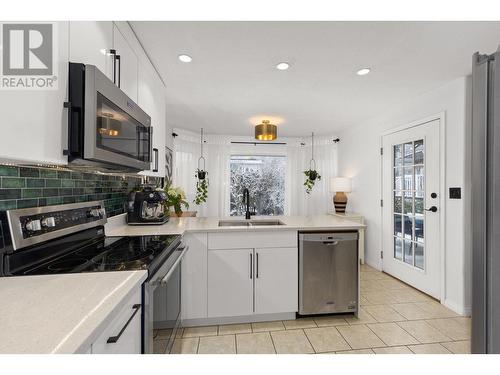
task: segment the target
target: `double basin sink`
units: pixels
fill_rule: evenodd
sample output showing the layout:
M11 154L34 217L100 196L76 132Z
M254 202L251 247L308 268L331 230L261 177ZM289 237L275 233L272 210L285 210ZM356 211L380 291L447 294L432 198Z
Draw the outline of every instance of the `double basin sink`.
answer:
M219 227L225 227L236 226L240 227L261 226L268 226L285 225L282 221L278 220L267 220L269 219L261 220L256 219L254 220L223 220L219 221Z

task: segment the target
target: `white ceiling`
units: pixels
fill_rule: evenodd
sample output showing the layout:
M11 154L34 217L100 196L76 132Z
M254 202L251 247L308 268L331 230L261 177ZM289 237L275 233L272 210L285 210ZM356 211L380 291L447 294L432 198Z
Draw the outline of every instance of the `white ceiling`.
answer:
M170 126L198 131L203 126L208 133L221 134L250 135L254 132L251 123L266 118L276 119L279 123L279 136L302 136L314 131L320 134L333 134L346 127L358 124L392 109L402 102L471 72L471 57L474 52L492 53L500 43L500 22L131 22L132 27L167 85L167 121ZM281 61L292 63L289 71L278 71L274 66ZM189 54L194 60L190 63L181 63L176 56L180 54ZM369 66L373 71L365 76L356 76L356 70Z

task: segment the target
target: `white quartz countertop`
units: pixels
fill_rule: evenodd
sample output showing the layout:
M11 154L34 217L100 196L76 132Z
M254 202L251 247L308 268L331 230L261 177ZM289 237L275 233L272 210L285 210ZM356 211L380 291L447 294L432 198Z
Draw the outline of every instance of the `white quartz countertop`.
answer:
M85 352L109 323L134 291L147 277L147 271L121 271L119 272L106 272L54 275L5 277L0 279L0 353L29 353L33 354L44 353L72 353Z
M329 215L299 216L280 216L266 217L252 216L252 220L281 220L285 225L257 226L250 226L246 227L238 226L231 226L219 227L219 220L245 220L237 217L227 217L223 218L215 217L171 217L168 223L160 225L128 225L125 223L126 215L122 214L108 219L108 222L105 227L107 236L125 236L183 234L187 232L223 232L236 231L303 230L356 230L363 229L367 226L337 216Z

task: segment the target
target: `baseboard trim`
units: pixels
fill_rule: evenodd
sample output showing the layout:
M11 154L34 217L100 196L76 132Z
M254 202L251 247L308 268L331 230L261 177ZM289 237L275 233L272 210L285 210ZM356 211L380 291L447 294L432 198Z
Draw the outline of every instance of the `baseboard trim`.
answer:
M465 316L470 316L471 314L471 307L469 306L462 306L457 304L453 302L446 298L442 304L454 312L460 315Z
M185 327L201 326L210 325L229 324L250 323L254 323L268 321L288 320L292 320L296 319L296 312L291 312L287 313L263 314L253 315L230 317L201 318L195 319L182 319L182 326Z

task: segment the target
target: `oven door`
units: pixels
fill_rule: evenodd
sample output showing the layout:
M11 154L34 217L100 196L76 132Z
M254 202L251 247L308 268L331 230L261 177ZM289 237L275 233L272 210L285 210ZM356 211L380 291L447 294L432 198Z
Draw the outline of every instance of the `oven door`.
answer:
M189 247L181 245L174 253L175 257L173 264L169 268L167 263L172 262L172 256L165 262L168 269L167 273L162 272L163 266L145 286L145 294L144 345L144 353L152 354L154 353L159 354L170 353L177 332L180 325L181 311L181 264L183 256L187 251Z
M85 77L84 158L95 162L119 165L138 170L149 170L152 158L152 137L151 118L132 100L119 88L94 66L85 65Z

